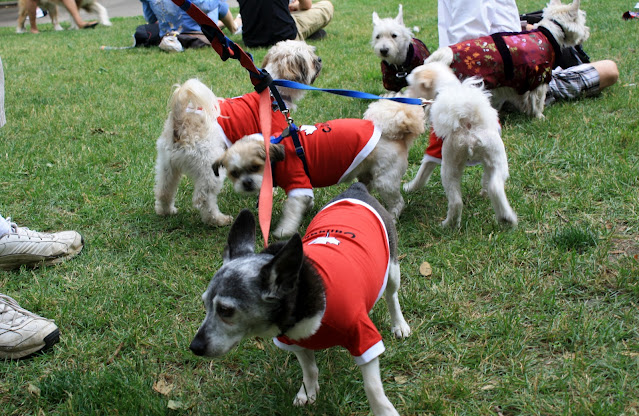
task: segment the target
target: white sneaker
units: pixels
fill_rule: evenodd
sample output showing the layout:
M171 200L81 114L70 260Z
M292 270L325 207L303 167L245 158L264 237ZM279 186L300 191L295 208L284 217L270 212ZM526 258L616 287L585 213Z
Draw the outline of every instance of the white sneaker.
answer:
M43 318L20 307L16 301L8 296L0 294L0 359L16 359L25 358L35 353L45 350L49 348L59 341L59 330L52 320Z
M74 231L64 231L56 233L42 233L31 230L25 227L18 227L15 223L11 223L11 232L0 237L0 270L10 270L18 268L22 265L33 267L56 264L75 256L82 250L84 242L82 236Z

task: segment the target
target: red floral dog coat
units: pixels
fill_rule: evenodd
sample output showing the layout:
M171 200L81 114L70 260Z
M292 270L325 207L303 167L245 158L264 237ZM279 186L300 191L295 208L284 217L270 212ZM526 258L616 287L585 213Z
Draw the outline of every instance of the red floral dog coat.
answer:
M430 52L424 43L420 40L416 38L413 38L408 51L406 60L401 66L390 64L385 61L381 61L381 68L384 88L390 91L399 91L408 85L406 79L407 75L416 67L422 65L426 59L430 56Z
M534 89L541 84L550 82L556 56L560 54L559 46L547 29L541 27L531 31L514 33L504 32L465 41L450 46L453 52L453 60L451 67L460 80L473 76L481 76L487 89L494 89L500 87L512 87L520 94Z

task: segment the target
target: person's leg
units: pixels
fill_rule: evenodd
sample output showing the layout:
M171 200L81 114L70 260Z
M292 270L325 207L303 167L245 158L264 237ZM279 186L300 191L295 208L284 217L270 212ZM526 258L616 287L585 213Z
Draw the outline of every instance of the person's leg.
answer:
M598 94L604 89L616 83L619 75L617 67L613 61L606 60L604 61L599 61L579 65L565 69L560 68L553 70L551 82L549 84L548 92L546 100L546 105L550 105L557 100L571 100L594 96Z
M598 71L599 77L599 89L600 91L615 84L618 80L619 76L619 71L617 66L615 62L610 60L603 60L589 63Z
M517 32L521 31L521 25L519 13L515 0L492 0L487 12L490 23L490 30L489 34L504 32Z
M438 14L438 18L442 22L438 22L439 34L439 47L445 47L465 40L472 39L490 34L491 23L487 11L487 1L446 0L439 2L438 8L442 9Z
M327 0L323 0L313 4L311 9L299 11L291 12L292 17L295 21L298 31L297 40L304 40L327 25L331 21L334 12L334 8L331 2Z

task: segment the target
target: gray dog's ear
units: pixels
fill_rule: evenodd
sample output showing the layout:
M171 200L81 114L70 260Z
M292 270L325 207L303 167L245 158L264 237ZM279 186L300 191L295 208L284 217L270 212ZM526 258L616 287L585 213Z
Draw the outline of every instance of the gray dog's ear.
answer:
M224 167L223 162L223 158L218 158L212 165L212 169L215 175L215 176L219 177L219 171L220 167Z
M254 253L255 247L255 218L249 209L243 209L239 214L237 218L231 227L223 256L224 263L239 257Z
M293 291L296 287L303 261L303 249L300 235L296 233L291 238L282 248L268 264L264 266L262 274L266 281L262 283L266 289L262 296L264 300L282 299L287 294Z

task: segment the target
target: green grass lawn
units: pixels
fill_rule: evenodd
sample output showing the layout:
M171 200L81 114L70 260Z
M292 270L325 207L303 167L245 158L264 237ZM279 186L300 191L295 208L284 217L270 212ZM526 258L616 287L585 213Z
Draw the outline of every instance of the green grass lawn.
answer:
M200 297L213 273L219 268L228 229L203 226L191 204L192 184L186 179L178 193L178 216L159 218L153 208L155 141L162 130L172 85L197 76L221 96L235 96L252 90L247 73L236 61L222 62L210 48L169 55L157 49L100 50L100 45L131 46L133 31L144 21L140 18L113 18L114 27L91 30L55 32L47 22L40 23L41 35L16 35L13 28L0 28L0 56L4 63L7 125L0 129L1 214L41 232L75 228L87 240L83 255L56 267L0 273L0 291L16 298L25 308L57 321L62 341L49 353L23 362L0 362L0 415L368 415L369 409L358 368L344 349L318 352L321 392L316 404L302 410L291 404L301 382L301 371L294 356L279 350L268 340L247 340L222 359L208 360L193 356L187 348L205 314ZM437 170L427 187L406 197L407 206L398 224L403 284L399 297L414 334L406 340L393 340L386 306L382 300L371 313L387 345L380 362L386 393L402 415L635 415L639 413L639 123L638 22L620 19L635 2L582 0L592 33L584 47L593 59L614 59L620 67L620 81L599 97L547 107L544 120L533 120L521 114L504 114L501 119L511 174L506 191L520 221L518 229L506 233L497 226L488 200L479 196L481 168L468 168L463 179L464 211L460 230L441 230L447 204ZM379 63L370 46L371 12L395 17L398 4L374 0L335 0L335 17L324 40L314 42L325 64L316 86L383 93ZM339 117L361 117L368 102L314 92L308 94L294 114L295 122L308 124ZM434 50L437 43L436 0L403 0L405 22ZM234 195L228 182L220 198L223 211L236 215L243 207L255 208L255 198ZM412 149L406 181L415 176L427 139L424 135ZM318 189L315 211L343 188ZM543 8L542 0L518 0L522 13ZM421 276L418 268L425 261L433 267L431 276ZM278 220L284 196L275 197L274 216ZM266 50L251 50L259 66Z

